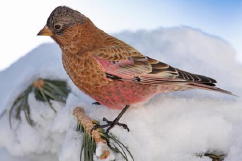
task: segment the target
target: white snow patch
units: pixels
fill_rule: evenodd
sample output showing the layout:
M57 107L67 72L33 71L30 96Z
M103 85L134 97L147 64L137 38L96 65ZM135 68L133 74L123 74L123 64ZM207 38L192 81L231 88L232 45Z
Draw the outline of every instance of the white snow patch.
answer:
M242 99L218 93L199 90L192 91L176 92L169 94L158 95L146 104L129 110L124 116L121 121L128 124L131 131L128 133L123 129L115 127L112 131L119 139L127 145L133 154L136 161L152 161L156 160L169 161L208 161L208 158L199 158L194 154L214 150L227 153L226 161L242 161ZM97 106L90 104L95 101L79 91L73 84L65 73L61 63L61 54L57 45L51 44L45 44L38 47L4 71L0 73L0 114L10 107L13 101L32 81L39 77L68 80L73 92L68 97L66 105L54 103L55 108L59 110L56 115L46 104L40 102L36 102L32 94L29 99L31 109L32 117L37 124L34 128L30 127L23 118L20 123L15 122L13 130L9 128L7 113L0 118L0 161L38 161L42 160L49 161L79 161L82 138L75 130L76 121L72 115L73 108L77 106L82 106L90 117L101 120L103 116L112 119L120 112L117 110L111 110L103 106ZM233 91L236 95L242 95L242 66L236 62L233 48L228 44L222 40L193 29L185 27L178 28L162 28L151 31L123 32L115 35L134 46L144 54L185 70L190 71L194 73L206 75L216 79L220 87Z
M113 161L115 160L115 156L114 154L107 145L107 144L102 143L98 143L96 149L96 153L94 157L95 160L99 160L99 158L103 155L104 151L108 151L110 152L107 158L105 159L101 159L104 161Z

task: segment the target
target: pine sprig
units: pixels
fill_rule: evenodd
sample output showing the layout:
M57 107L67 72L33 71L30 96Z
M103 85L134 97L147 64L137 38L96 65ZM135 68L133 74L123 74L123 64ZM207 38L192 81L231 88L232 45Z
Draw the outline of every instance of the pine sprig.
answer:
M210 157L208 158L212 159L212 161L223 161L226 155L223 153L214 151L212 152L208 152L196 154L196 156L201 157Z
M21 114L23 111L26 120L32 127L34 124L34 122L31 117L31 110L30 106L28 102L28 98L30 94L30 93L34 93L35 99L42 102L46 102L53 111L56 112L56 110L52 105L51 101L55 101L65 103L67 97L70 91L68 87L66 82L61 80L37 79L39 80L34 81L31 85L27 87L27 89L22 92L15 100L9 111L9 123L11 128L12 126L12 120L13 116L16 120L21 120Z
M127 146L126 146L116 137L113 134L109 133L107 134L104 129L101 128L92 130L94 129L92 128L99 124L99 122L93 120L84 114L84 112L81 108L77 107L74 111L74 115L75 115L78 121L78 126L77 130L83 133L83 143L81 149L80 161L82 161L82 159L84 159L83 161L92 161L94 160L94 156L96 153L96 149L99 143L102 143L107 145L108 149L103 151L101 156L99 156L99 159L105 159L109 156L111 151L115 153L119 154L123 157L125 161L129 161L129 157L130 158L134 161L134 159L132 155Z
M107 134L105 133L104 129L99 129L100 134L102 137L102 138L106 140L108 146L112 151L121 155L125 161L129 161L129 157L134 161L133 155L132 155L127 146L126 146L116 137L112 134L111 133ZM81 124L78 124L79 127L81 127L81 128L77 128L82 134L83 132L83 141L81 149L80 157L80 161L84 160L82 161L92 161L94 160L94 156L96 152L96 143L95 141L89 133L85 131L85 130Z

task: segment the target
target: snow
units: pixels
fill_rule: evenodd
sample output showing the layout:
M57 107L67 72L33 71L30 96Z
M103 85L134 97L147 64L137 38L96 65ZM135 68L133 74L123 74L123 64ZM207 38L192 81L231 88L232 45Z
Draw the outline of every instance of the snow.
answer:
M96 149L96 158L93 158L98 161L101 156L102 156L104 150L105 151L110 151L110 149L107 145L107 144L102 143L98 143ZM115 156L114 152L111 151L111 152L107 158L105 159L101 159L104 161L115 160Z
M152 161L156 160L169 161L208 161L208 158L199 158L195 154L210 151L217 151L227 153L226 161L242 161L242 101L240 97L234 97L214 92L199 90L192 90L158 95L144 105L130 109L123 117L121 121L128 124L131 130L129 133L118 127L114 128L112 131L121 141L127 144L136 161ZM84 94L75 87L64 71L61 62L61 54L57 45L53 44L44 44L34 49L0 74L0 114L10 108L11 104L16 97L21 92L34 80L39 77L67 80L72 89L72 93L68 97L66 105L54 102L54 107L59 110L56 115L46 104L36 101L32 94L29 98L32 116L37 125L33 128L28 125L24 119L19 124L15 122L14 129L10 129L8 122L8 113L0 117L0 161L38 161L42 160L49 161L79 161L80 150L82 141L81 135L75 131L76 121L72 114L72 110L77 106L83 107L88 115L94 119L101 120L103 116L112 119L120 112L117 110L112 110L102 106L97 106L90 104L95 101ZM231 46L227 43L219 38L188 27L176 27L172 28L161 28L150 31L142 31L132 32L126 31L114 35L134 46L144 54L185 70L213 77L219 82L218 86L231 91L238 95L242 95L242 67L235 59L236 54Z

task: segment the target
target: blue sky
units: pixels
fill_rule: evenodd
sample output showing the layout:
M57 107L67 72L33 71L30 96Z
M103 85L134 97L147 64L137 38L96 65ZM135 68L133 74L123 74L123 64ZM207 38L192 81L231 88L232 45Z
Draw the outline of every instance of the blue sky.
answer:
M78 10L91 18L96 25L105 31L110 33L124 30L153 29L160 27L171 27L184 25L199 29L207 33L218 36L231 44L236 49L239 54L238 59L242 60L242 0L112 0L40 0L42 1L24 0L19 1L9 0L0 2L0 18L6 25L1 25L0 36L1 47L0 47L4 54L1 55L0 64L0 70L5 68L21 56L25 54L33 48L44 42L53 42L50 38L44 37L36 37L36 33L43 27L51 11L58 5L67 5Z

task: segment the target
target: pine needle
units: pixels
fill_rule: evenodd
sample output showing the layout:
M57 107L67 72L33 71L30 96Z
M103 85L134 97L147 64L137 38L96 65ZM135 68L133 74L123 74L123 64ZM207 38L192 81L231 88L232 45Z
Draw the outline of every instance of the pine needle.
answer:
M54 108L51 102L51 101L55 101L65 103L68 95L70 91L68 87L66 82L61 80L60 80L38 79L28 86L27 89L22 92L15 100L9 111L9 123L11 128L12 126L12 120L13 116L16 120L21 120L21 114L23 111L26 121L32 126L34 125L34 121L31 118L31 109L28 102L28 98L30 94L30 93L34 93L35 99L42 102L46 102L49 106L55 113L58 112Z
M96 152L97 144L101 142L102 143L106 144L110 151L108 153L111 151L115 153L119 154L127 161L129 161L129 157L130 158L134 161L134 159L131 153L127 147L116 137L112 134L110 133L106 134L104 129L93 129L94 126L99 124L98 122L93 120L84 114L84 110L78 107L73 112L76 117L78 121L78 123L77 130L83 133L83 143L81 148L80 161L82 161L83 158L84 160L85 161L93 161L93 156L94 156ZM103 152L102 156L106 156L102 159L104 159L109 156L107 154L107 157Z
M201 157L210 157L208 158L212 159L212 161L223 161L226 155L226 154L219 152L214 151L212 152L208 152L196 154L196 156Z

